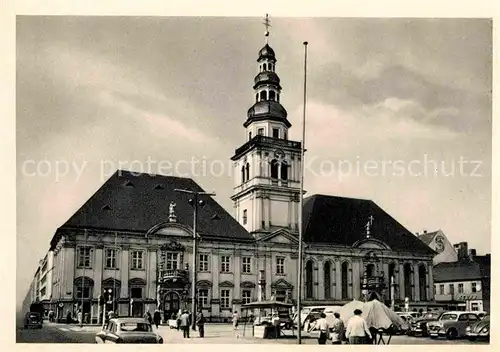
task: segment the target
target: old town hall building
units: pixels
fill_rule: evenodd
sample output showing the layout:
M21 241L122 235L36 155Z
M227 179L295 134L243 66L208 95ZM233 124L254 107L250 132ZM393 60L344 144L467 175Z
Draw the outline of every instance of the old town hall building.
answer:
M103 308L99 304L99 297L104 297L106 310L113 309L121 315L141 315L158 307L167 316L190 302L193 223L193 211L188 194L176 192L175 189L202 190L192 179L158 175L136 174L119 170L54 234L50 248L53 265L51 295L46 302L60 318L83 303L83 309L94 321L98 320ZM235 214L230 215L210 196L203 197L204 203L198 211L197 299L208 319L228 317L244 303L270 297L293 302L297 297L298 228L301 158L301 142L288 140L291 124L287 118L287 112L280 102L281 88L276 55L267 43L258 53L257 66L258 72L254 80L254 103L249 109L243 125L246 130L244 140L231 159L236 170L233 199ZM431 302L434 297L432 250L371 200L344 198L327 195L312 195L304 200L304 277L303 296L306 304L331 304L345 302L374 291L384 302Z

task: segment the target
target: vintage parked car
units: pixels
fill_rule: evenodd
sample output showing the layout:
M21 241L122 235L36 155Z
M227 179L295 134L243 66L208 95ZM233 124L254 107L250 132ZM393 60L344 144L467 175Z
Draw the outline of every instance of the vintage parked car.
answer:
M479 321L479 317L474 312L468 312L457 311L453 312L447 312L442 315L438 321L428 323L428 329L430 338L446 337L448 339L454 339L464 337L466 336L466 327L478 321Z
M479 339L489 340L490 336L490 316L491 315L487 314L480 320L470 325L466 329L466 335L469 340L472 341Z
M424 313L421 317L413 320L410 325L408 331L408 336L421 336L425 337L428 336L428 329L427 324L433 321L437 321L445 311L442 310L438 311L433 311Z
M163 344L163 338L152 330L152 326L149 322L141 318L121 317L123 318L112 318L103 329L96 334L95 341L97 343L114 343L137 344L141 343L150 344Z
M24 327L25 329L33 327L36 328L41 329L43 325L43 319L40 313L38 312L29 312L25 314L24 323Z

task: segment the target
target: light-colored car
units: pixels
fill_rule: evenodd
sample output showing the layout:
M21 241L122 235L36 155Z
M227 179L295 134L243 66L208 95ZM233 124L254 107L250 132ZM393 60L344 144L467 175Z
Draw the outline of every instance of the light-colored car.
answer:
M466 328L470 325L478 321L479 321L479 317L473 312L451 311L443 314L438 321L428 323L428 333L431 338L445 337L448 339L454 339L464 337L466 336Z
M104 328L96 334L95 341L97 343L114 343L137 344L141 343L150 344L163 344L163 338L152 330L152 326L149 322L141 318L122 317L124 318L111 318Z
M472 324L466 328L466 335L469 340L472 341L479 339L489 340L490 336L490 315L487 314L480 320Z

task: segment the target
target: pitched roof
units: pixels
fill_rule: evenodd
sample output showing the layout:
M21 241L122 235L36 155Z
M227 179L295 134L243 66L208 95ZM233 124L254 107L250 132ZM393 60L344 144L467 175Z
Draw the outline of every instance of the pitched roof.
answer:
M418 238L427 245L429 245L437 234L438 234L439 230L437 231L432 232L428 233L425 233L418 235Z
M188 201L191 195L174 191L174 189L184 189L202 192L202 188L190 178L156 175L117 170L101 187L62 227L129 231L146 232L154 226L168 220L170 202L176 202L175 213L178 223L192 227L193 219L193 210ZM198 208L197 232L203 237L215 237L224 239L251 241L253 237L226 211L211 196L203 196L206 205Z
M366 238L366 231L365 226L370 216L374 218L371 231L371 237L384 242L394 250L399 250L432 255L436 253L371 200L348 198L324 195L314 195L304 200L304 242L324 243L351 246L358 241Z
M476 261L472 261L468 259L465 259L460 261L454 262L444 263L440 263L434 266L433 273L435 282L441 282L464 281L474 280L482 278L487 276L482 265Z

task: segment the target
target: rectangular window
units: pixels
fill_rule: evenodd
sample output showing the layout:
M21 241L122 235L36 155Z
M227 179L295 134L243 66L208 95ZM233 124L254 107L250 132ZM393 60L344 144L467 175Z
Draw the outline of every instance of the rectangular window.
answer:
M201 308L208 308L209 306L209 296L208 289L199 289L198 292L198 307Z
M230 256L226 256L225 255L221 256L221 272L228 273L226 272L230 272Z
M279 129L277 128L273 128L273 138L279 138Z
M243 290L242 293L242 302L243 304L247 304L251 302L251 290Z
M464 285L462 284L458 284L458 293L463 293L464 291Z
M247 209L244 209L243 212L243 220L242 218L243 222L243 225L246 225L247 223Z
M287 132L285 130L284 135L284 139L287 140L288 138Z
M474 281L471 285L471 290L473 293L477 292L477 285Z
M450 284L449 286L450 294L453 295L454 295L454 284Z
M166 265L165 269L168 270L172 270L179 269L179 253L175 253L169 252L167 253L166 254Z
M208 272L209 270L209 255L207 254L200 254L199 259L199 271L202 272Z
M285 263L285 258L281 257L277 257L279 258L276 258L276 274L280 275L284 275L285 271L285 267L284 269Z
M131 269L138 270L144 269L144 259L143 261L144 252L142 251L135 250L131 252Z
M78 254L78 267L83 268L90 268L92 267L91 256L92 252L92 248L90 247L79 247Z
M105 253L106 253L106 257L105 262L106 268L110 269L114 269L117 268L117 250L108 248Z
M264 129L263 128L259 128L258 131L258 135L264 135Z
M221 289L220 302L220 307L223 308L230 308L230 290L228 289L223 289L222 291Z
M440 295L444 295L444 288L445 288L443 284L439 285L439 293Z
M471 303L471 310L474 311L479 311L479 307L478 303Z
M250 274L251 272L251 257L242 257L242 273L246 274Z
M142 295L142 291L143 291L142 287L131 287L130 290L130 297L133 299L139 299L143 298Z

